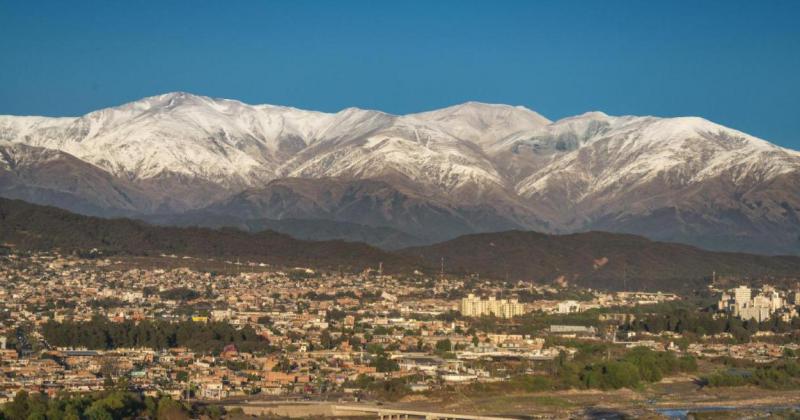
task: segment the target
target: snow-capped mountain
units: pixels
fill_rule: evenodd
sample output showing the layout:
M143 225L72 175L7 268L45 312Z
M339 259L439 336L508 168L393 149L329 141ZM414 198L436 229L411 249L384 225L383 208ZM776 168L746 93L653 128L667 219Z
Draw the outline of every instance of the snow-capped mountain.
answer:
M527 161L535 161L543 156L549 157L515 185L516 192L524 197L538 201L549 197L548 202L571 203L556 210L563 216L580 217L581 212L617 202L625 208L631 208L631 200L619 201L619 195L635 192L642 187L660 183L668 191L678 191L692 188L719 178L741 189L748 189L779 176L800 170L800 152L784 149L741 132L727 128L700 118L611 117L597 112L562 120L535 131L520 133L504 141L498 148L507 149L528 150L531 156Z
M462 233L514 228L562 232L598 229L639 233L658 239L677 240L715 248L769 252L799 252L800 244L800 153L699 118L616 117L593 112L552 122L527 108L471 102L438 110L401 116L353 108L330 114L172 92L74 118L0 116L0 194L97 214L159 214L198 210L255 218L316 218L394 227L433 241Z
M132 183L114 176L105 171L64 152L21 144L0 141L0 196L21 199L31 202L50 204L76 212L93 215L134 214L142 210L153 209L154 204L149 194L142 190Z
M0 139L64 151L121 177L133 180L153 179L168 174L188 176L235 186L257 186L277 177L379 176L391 169L412 177L428 174L437 177L433 182L445 189L457 187L470 178L490 178L496 183L504 183L476 143L495 140L508 134L545 125L548 121L532 111L507 106L470 103L427 113L399 117L380 112L350 108L335 114L329 114L268 105L250 106L237 101L212 99L183 93L172 93L148 98L118 107L97 111L78 118L0 117Z

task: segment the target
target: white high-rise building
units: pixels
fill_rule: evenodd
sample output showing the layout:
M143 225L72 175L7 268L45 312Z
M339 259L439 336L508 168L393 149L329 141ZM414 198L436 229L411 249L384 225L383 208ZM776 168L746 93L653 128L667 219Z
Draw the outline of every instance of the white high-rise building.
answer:
M765 285L755 296L753 292L748 286L740 286L730 290L723 294L718 304L718 310L730 313L734 316L747 320L754 320L760 322L765 321L777 313L781 313L785 315L793 309L785 297L783 293L770 286Z
M738 305L743 305L751 300L752 292L750 288L743 285L733 289L734 302Z
M462 315L470 317L476 317L493 315L502 318L512 318L516 316L524 314L524 305L519 303L516 299L507 300L503 299L498 300L492 297L485 300L475 296L474 294L470 294L461 300L460 311Z

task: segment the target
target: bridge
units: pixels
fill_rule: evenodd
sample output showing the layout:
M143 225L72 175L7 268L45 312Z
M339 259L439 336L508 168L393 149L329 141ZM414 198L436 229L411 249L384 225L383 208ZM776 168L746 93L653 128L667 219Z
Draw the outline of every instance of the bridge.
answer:
M410 419L441 420L513 420L513 418L507 417L498 417L462 414L450 413L442 413L423 411L407 410L395 408L386 408L378 406L356 405L337 405L333 407L335 412L344 414L348 412L355 413L373 414L378 416L382 420L406 420Z

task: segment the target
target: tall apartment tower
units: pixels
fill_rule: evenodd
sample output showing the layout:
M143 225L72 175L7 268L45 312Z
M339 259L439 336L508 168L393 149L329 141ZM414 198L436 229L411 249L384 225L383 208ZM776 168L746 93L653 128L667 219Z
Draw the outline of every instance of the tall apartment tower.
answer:
M524 305L520 303L515 299L508 300L504 299L497 300L493 296L486 300L481 299L473 294L470 294L461 300L460 311L462 315L470 317L476 317L492 315L502 318L512 318L516 316L524 314Z
M751 289L747 286L743 285L733 289L734 295L734 301L737 306L743 306L751 300L752 294Z

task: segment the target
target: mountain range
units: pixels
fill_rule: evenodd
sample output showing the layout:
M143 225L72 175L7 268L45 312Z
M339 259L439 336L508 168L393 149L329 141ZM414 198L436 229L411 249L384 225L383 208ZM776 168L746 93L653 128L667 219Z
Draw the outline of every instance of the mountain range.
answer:
M0 252L9 247L22 251L31 250L82 252L95 248L104 256L158 256L164 254L205 259L266 263L279 267L307 267L332 271L360 272L369 268L403 276L414 276L418 273L437 276L442 268L448 273L460 276L476 274L485 278L544 283L556 281L603 289L636 290L688 291L703 288L716 277L719 286L724 281L767 283L792 287L800 277L800 256L768 256L707 251L687 245L652 241L639 236L601 232L591 232L563 235L550 235L527 231L510 231L467 235L432 245L387 251L361 243L340 241L305 241L268 230L252 233L227 228L221 229L186 227L152 226L141 221L121 218L109 219L79 215L57 208L0 198ZM199 262L180 258L188 266Z
M358 239L390 249L443 241L465 234L511 230L534 230L552 235L597 230L635 234L662 241L681 242L716 250L780 254L800 254L800 153L697 117L610 116L597 111L554 121L524 107L471 102L429 112L401 115L351 108L333 114L269 105L253 105L178 92L157 96L73 118L0 116L0 196L60 207L83 214L107 217L127 216L169 225L232 226L250 230L275 229L307 239Z

